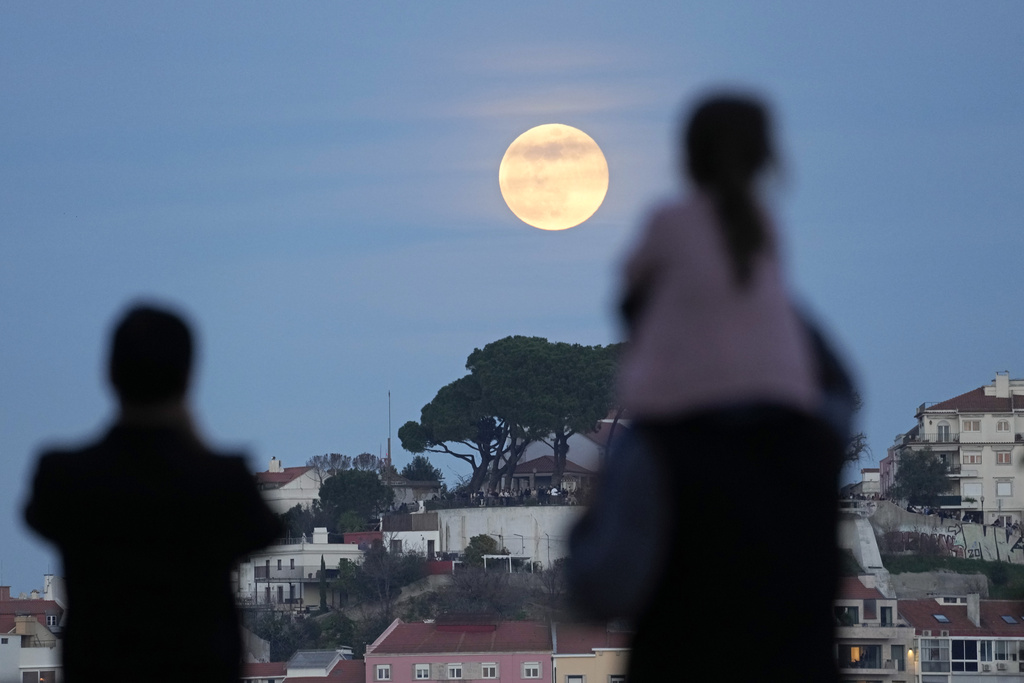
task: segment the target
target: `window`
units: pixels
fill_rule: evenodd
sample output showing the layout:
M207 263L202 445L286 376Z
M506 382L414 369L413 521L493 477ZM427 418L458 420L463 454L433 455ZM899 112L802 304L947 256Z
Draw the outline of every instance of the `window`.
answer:
M996 492L997 496L1012 496L1012 482L1006 481L996 481Z
M840 668L866 668L877 669L882 668L882 647L878 645L854 645L838 644L838 663Z
M462 663L456 664L447 664L447 675L448 679L462 679Z
M981 482L964 482L962 485L962 492L964 497L973 498L976 502L983 494L983 486Z
M401 539L392 539L390 542L390 552L393 554L402 554L402 543Z
M49 628L57 625L57 619L56 615L46 615L46 624Z
M963 420L963 424L962 431L967 432L981 432L981 426L980 428L981 421L978 419L973 419L969 420Z
M609 683L626 683L626 675L609 675Z
M294 569L295 567L295 562L294 558L291 558L290 561L290 569Z
M978 671L978 645L977 641L971 640L955 640L951 642L952 648L952 671Z
M494 679L498 678L498 668L496 663L485 663L481 665L481 678L486 679Z
M530 662L522 664L522 678L527 679L541 678L540 667L540 662Z
M376 667L376 680L381 681L387 681L391 680L391 664L377 664Z
M997 432L1006 432L1010 431L1009 421L1005 420L999 420L997 423Z
M0 644L6 645L7 643L8 645L8 638L0 638Z
M1016 661L1017 657L1017 643L1013 641L1000 641L996 640L993 644L994 659L997 661Z
M1012 461L1010 452L996 452L996 463L1000 465L1009 465Z
M950 436L950 426L948 422L943 421L938 424L937 441L941 443L947 443L951 441Z
M941 623L950 623L950 621L945 615L941 614L933 614L933 616L936 620L937 621Z
M834 606L834 614L836 625L843 626L853 626L859 624L859 608L855 606Z
M282 561L283 560L279 559L277 561L277 569L280 570L282 569Z
M1001 617L1004 622L1008 624L1016 624L1017 622L1015 618L1013 616L1009 615L1002 615Z
M414 678L418 680L430 679L430 668L429 664L416 664L414 668Z
M982 458L981 453L970 453L966 452L962 454L962 464L982 464Z
M890 645L890 658L892 661L896 670L901 672L905 670L905 647L902 645Z
M565 683L584 683L584 675L567 675L565 678Z
M893 607L882 606L881 609L881 626L889 626L893 625Z
M949 657L949 641L944 639L921 639L920 661L923 672L946 672L950 670Z

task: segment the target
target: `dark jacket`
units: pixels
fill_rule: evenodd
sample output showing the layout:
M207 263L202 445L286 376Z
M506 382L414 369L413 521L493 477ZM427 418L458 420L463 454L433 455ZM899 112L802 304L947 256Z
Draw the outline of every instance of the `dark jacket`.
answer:
M230 572L237 559L266 545L281 533L280 523L261 498L242 457L214 455L185 426L151 428L122 426L113 427L101 441L79 450L47 452L40 458L26 515L27 524L58 546L63 558L69 605L64 641L65 679L69 683L125 676L145 680L238 681L241 650L239 622L230 587Z

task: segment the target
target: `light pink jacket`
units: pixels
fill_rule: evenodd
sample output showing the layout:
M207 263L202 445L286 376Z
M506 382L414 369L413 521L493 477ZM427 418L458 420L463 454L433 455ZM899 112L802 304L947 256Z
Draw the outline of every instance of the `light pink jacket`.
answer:
M622 362L619 379L619 396L634 418L668 418L685 416L691 412L753 402L762 402L814 411L819 399L809 339L790 302L775 249L769 248L755 258L753 274L746 288L737 285L732 264L710 198L698 192L689 198L655 211L625 269L626 292L643 291L643 305ZM769 219L769 244L778 243Z

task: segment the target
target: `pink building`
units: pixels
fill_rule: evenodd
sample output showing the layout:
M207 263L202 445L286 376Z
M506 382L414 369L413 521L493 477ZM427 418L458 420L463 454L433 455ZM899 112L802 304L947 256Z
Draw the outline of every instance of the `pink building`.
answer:
M551 661L552 647L551 626L541 622L482 622L469 620L432 623L405 623L397 618L367 649L364 657L366 665L365 682L370 683L385 681L399 683L419 681L487 680L541 682L552 683Z

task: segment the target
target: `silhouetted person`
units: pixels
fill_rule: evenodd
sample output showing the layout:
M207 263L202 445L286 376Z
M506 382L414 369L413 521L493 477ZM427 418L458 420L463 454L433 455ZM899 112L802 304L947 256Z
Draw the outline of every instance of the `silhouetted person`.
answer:
M659 473L651 476L648 490L666 501L661 518L635 528L633 542L623 542L622 553L639 546L634 536L663 528L665 536L653 540L667 557L658 560L647 594L628 607L636 625L628 679L635 683L662 679L668 674L695 680L733 680L720 668L739 658L750 671L735 678L792 681L835 681L832 604L837 577L837 482L846 428L842 414L853 404L848 377L818 335L795 310L785 284L774 223L758 195L758 182L774 161L766 109L749 97L724 95L702 101L689 119L682 141L681 168L692 186L684 197L661 207L652 215L626 265L623 309L631 335L620 364L619 397ZM693 656L673 659L675 670L668 669L668 657L682 648ZM829 385L838 382L842 396L833 402ZM630 505L628 496L618 495L622 508Z
M240 673L241 644L238 618L230 588L230 573L235 560L266 545L282 532L280 523L262 500L242 457L217 455L205 447L192 428L186 404L193 348L191 332L181 318L164 310L142 306L130 310L114 331L108 375L120 401L120 417L101 440L78 450L53 450L41 456L25 518L31 527L56 544L62 554L69 602L64 642L65 680L69 683L127 678L150 681L238 681Z

